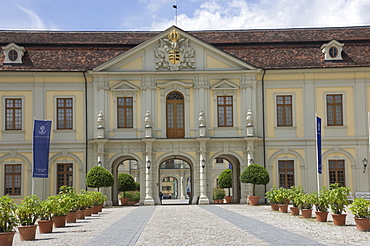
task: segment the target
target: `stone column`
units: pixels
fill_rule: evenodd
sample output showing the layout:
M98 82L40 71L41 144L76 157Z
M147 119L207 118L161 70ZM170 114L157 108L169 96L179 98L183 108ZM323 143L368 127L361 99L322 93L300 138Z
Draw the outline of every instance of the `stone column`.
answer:
M183 167L183 163L181 163L180 176L180 199L185 199L184 192L184 174Z
M207 193L206 186L207 188L206 179L207 170L207 166L206 147L206 142L210 139L208 138L198 138L197 140L199 141L200 145L199 158L200 178L200 190L199 205L208 205L209 203L209 198L207 197Z
M146 186L146 193L144 201L144 205L153 205L155 204L152 196L151 183L150 173L151 167L151 161L149 156L146 156L145 166L146 174L145 182Z

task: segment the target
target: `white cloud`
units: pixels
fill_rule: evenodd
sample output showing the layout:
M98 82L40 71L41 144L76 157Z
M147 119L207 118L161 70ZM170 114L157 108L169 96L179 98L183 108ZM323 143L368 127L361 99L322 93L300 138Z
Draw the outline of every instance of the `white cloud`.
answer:
M161 8L163 8L164 5L168 4L168 6L170 6L169 4L171 3L175 4L175 0L138 0L141 2L146 4L146 8L150 10L151 11L156 11Z
M245 0L233 0L229 1L219 0L207 0L190 16L182 14L178 16L178 26L185 30L225 29L241 29L264 28L304 27L309 26L319 27L336 26L364 25L370 23L370 15L366 14L370 12L370 1L366 0L313 0L309 1L303 0L260 0L253 2ZM173 24L173 20L164 20L160 22L152 22L153 29L160 30L167 28Z
M26 14L26 18L28 19L27 24L28 22L27 26L32 29L44 29L48 28L46 26L40 17L33 11L29 9L23 7L17 4L16 3L17 8L21 10L22 12Z

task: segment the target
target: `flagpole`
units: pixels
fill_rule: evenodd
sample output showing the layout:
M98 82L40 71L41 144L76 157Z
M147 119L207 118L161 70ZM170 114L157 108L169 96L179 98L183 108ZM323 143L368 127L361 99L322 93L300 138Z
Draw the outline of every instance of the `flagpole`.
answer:
M34 140L32 137L32 174L31 195L32 195L36 194L34 192L34 180L35 178L33 177L34 169L34 150L33 152L34 148ZM32 136L34 136L35 119L35 118L34 116L33 125L33 129L32 127L33 131Z
M315 132L316 144L315 142L316 150L316 157L317 175L317 187L318 193L320 190L320 175L322 172L321 168L322 170L321 149L321 118L317 116L317 113L315 113Z

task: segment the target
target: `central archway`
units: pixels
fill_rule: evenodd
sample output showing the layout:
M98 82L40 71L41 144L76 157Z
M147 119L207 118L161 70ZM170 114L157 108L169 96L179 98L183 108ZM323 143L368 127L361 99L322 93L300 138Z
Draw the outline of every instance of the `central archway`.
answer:
M165 205L176 204L191 204L193 196L192 173L192 167L188 162L183 159L177 158L168 158L159 165L158 174L159 179L158 194L160 194L161 204Z

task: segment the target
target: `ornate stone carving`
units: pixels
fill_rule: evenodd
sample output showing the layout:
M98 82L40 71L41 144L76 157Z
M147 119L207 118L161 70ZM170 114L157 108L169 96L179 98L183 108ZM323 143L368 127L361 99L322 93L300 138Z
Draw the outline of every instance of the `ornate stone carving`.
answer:
M206 121L204 112L202 110L199 114L199 120L198 118L199 122L199 126L201 127L205 126L205 121Z
M98 129L104 129L104 116L101 110L98 115L97 121L98 125Z
M146 126L144 127L151 127L151 115L149 111L146 111L145 118L145 122Z
M172 30L169 34L167 39L165 38L159 40L159 47L154 49L155 51L155 57L156 69L163 68L167 68L172 71L177 71L183 68L190 68L195 69L195 50L190 46L190 42L188 38L180 38L180 34L176 30Z

